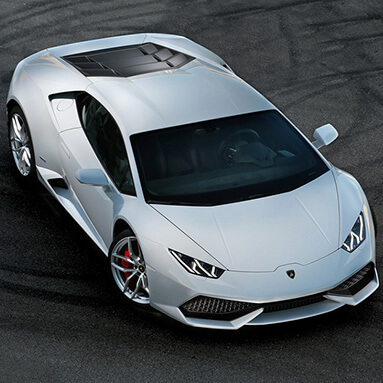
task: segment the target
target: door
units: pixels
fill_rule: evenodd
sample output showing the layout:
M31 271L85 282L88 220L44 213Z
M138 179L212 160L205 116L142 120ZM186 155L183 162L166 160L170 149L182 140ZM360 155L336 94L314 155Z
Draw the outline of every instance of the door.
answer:
M115 217L121 209L124 202L121 193L134 196L135 192L126 150L122 135L116 123L111 115L99 102L89 95L85 94L77 100L82 127L65 131L60 134L60 155L65 173L72 188L93 225L101 237L107 249L112 240L112 227ZM78 181L75 175L78 169L102 169L109 180L109 186L98 186L83 184Z

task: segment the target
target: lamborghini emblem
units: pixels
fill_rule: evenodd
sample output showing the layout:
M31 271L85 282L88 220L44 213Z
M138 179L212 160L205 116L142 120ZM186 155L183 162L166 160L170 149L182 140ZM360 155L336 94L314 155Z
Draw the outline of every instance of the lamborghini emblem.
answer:
M296 278L295 277L295 271L293 270L290 270L286 271L287 275L292 279Z

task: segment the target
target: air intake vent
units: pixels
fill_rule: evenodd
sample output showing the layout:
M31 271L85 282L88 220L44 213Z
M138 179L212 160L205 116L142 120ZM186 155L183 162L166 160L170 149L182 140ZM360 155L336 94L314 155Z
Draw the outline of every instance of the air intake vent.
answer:
M64 59L86 76L101 76L126 77L181 67L195 58L160 45L148 43L148 44L120 47L87 52L61 57Z
M347 280L332 290L329 291L328 294L333 295L347 296L351 296L355 294L359 291L374 279L374 267L373 263L369 263L369 264L355 274Z
M49 179L48 182L52 187L53 188L59 188L68 189L68 186L63 178L51 178L53 179Z
M181 306L181 310L186 317L193 317L218 320L232 320L242 316L255 310L261 306L254 303L234 301L202 296L199 296L187 302Z

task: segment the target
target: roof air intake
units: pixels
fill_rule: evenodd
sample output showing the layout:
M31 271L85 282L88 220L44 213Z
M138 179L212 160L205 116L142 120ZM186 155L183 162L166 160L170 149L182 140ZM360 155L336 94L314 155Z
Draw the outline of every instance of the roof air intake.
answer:
M86 76L101 76L126 77L149 73L163 70L179 68L195 58L179 52L172 49L166 48L156 44L148 43L142 45L126 46L87 52L61 57L64 59Z

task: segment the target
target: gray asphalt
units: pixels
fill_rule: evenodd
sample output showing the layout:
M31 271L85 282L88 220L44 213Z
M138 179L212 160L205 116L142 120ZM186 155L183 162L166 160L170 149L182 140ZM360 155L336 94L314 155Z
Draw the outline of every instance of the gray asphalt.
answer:
M349 382L381 382L383 378L383 314L382 289L356 308L345 308L321 317L283 325L244 328L237 332L198 330L184 327L159 315L138 311L120 299L110 284L105 272L107 264L78 226L41 190L27 191L16 182L7 143L6 112L0 114L0 382L97 382L166 381ZM107 1L0 1L0 102L4 107L12 72L18 61L31 54L47 47L78 41L123 34L146 32L171 33L185 35L222 56L237 73L271 100L310 138L317 126L330 122L340 131L340 138L322 151L330 161L357 177L375 210L378 222L378 265L382 279L383 187L383 135L381 126L383 118L383 4L380 0L360 1L280 0L266 1Z

